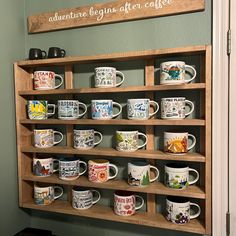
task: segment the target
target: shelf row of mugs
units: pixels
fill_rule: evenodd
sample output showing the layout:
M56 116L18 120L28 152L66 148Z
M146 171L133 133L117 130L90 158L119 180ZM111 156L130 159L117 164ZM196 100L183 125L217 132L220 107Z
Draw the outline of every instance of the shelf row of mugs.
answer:
M164 132L164 152L177 155L187 154L190 150L194 148L197 142L195 136L186 132ZM145 148L146 144L148 143L148 139L147 135L137 130L117 130L115 134L116 150L123 152L134 152L141 148ZM80 150L88 150L93 148L101 143L103 139L102 133L97 131L93 129L73 129L73 148ZM33 129L34 146L38 148L49 148L62 142L64 137L62 133L53 129Z
M29 119L34 120L43 120L55 115L56 109L57 106L58 110L58 119L65 120L73 120L78 119L85 115L90 105L87 106L83 103L77 100L59 100L57 105L53 104L49 104L48 100L28 100L27 103L27 111ZM161 98L161 119L170 119L180 120L184 119L194 111L194 103L184 97L170 97L166 98ZM127 118L131 120L147 120L150 118L155 116L159 110L159 106L157 102L146 98L141 98L137 99L127 99ZM114 118L118 116L122 113L122 105L110 99L100 99L96 100L91 100L91 118L97 120L108 120ZM154 110L151 113L151 108Z
M165 214L166 219L172 223L182 225L188 223L192 219L197 218L201 213L201 209L199 205L195 203L190 201L190 199L184 197L180 197L168 196L165 200ZM113 204L114 214L121 216L127 216L131 217L140 209L145 205L145 201L143 197L133 192L119 190L115 190L113 194ZM86 188L83 188L79 186L73 186L72 190L72 199L71 204L74 209L83 211L87 210L97 203L101 200L101 194L98 190ZM47 205L53 204L54 201L62 196L64 189L60 186L51 185L39 183L34 183L34 198L35 204L47 207Z
M156 68L154 72L160 71L160 84L166 84L170 85L183 84L189 83L195 79L197 75L197 73L194 67L186 64L184 61L170 61L161 63L160 68ZM94 83L95 88L110 88L117 87L122 85L126 78L125 74L113 67L96 67L92 76L91 76L94 80L93 85ZM64 80L62 76L52 71L41 71L36 70L33 75L34 87L35 90L43 90L56 89L62 86L64 82ZM191 75L189 79L186 75L186 72ZM59 80L58 82L55 80Z

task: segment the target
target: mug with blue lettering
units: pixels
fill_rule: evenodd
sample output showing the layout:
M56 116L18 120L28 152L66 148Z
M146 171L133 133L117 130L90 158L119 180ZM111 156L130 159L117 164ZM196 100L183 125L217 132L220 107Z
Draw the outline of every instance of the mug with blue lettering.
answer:
M122 106L118 103L111 100L92 100L92 109L91 107L92 115L92 119L102 120L106 120L114 118L118 116L122 111ZM114 106L118 108L118 113L117 111L114 115L113 109L114 111Z
M128 119L139 120L146 120L153 116L158 112L159 108L159 107L158 103L149 99L144 98L142 99L128 99L127 102L127 107ZM150 112L150 108L151 106L154 107L154 112Z

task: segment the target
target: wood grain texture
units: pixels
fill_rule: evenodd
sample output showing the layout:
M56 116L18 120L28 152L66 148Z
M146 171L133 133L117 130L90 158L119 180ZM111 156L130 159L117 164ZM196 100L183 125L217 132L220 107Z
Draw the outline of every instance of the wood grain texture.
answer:
M110 1L106 3L99 3L91 5L81 7L64 9L52 12L42 13L43 14L33 15L28 17L28 29L29 33L45 32L50 31L95 25L126 21L150 18L155 17L172 15L199 11L203 11L205 8L205 0L167 0L163 1L143 0L121 0L117 1Z

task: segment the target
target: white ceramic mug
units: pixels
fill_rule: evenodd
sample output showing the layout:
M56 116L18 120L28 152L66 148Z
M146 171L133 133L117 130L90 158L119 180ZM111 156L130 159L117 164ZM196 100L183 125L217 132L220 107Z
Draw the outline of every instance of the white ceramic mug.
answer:
M160 68L155 69L155 71L159 71L160 69L160 84L174 84L172 85L188 83L195 79L195 78L197 74L195 69L193 66L187 65L182 61L169 61L161 63ZM192 76L190 79L186 79L185 76L186 69L188 69L192 70Z
M193 184L197 182L199 178L199 174L198 171L192 168L189 168L186 164L178 163L169 163L165 165L165 176L164 181L166 186L170 188L179 189L184 189L188 186ZM193 172L196 174L196 178L194 180L190 181L189 180L189 172Z
M185 99L185 97L172 97L168 98L162 98L161 101L161 118L164 119L185 119L185 117L191 114L194 110L194 106L193 102L190 101ZM189 112L186 112L186 106L189 106L190 108Z
M187 198L181 197L168 196L166 200L166 218L171 222L177 224L183 224L188 223L191 219L195 219L196 218L200 215L201 211L200 206L197 204L190 202ZM197 213L193 214L191 213L190 208L194 208L193 207L197 208Z
M63 135L62 133L58 131L54 131L53 129L34 129L34 143L35 147L42 148L48 148L60 143L63 139ZM55 141L55 135L59 135L60 137L61 138L57 141Z
M114 118L118 116L122 111L122 106L118 103L111 100L92 100L92 109L91 107L92 115L92 119L105 120ZM113 106L114 106L118 107L119 111L117 113L113 114Z
M58 100L58 118L64 120L72 120L77 119L83 116L87 111L87 107L84 103L80 102L77 100ZM80 112L80 108L81 106L84 111L81 114Z
M147 144L147 136L144 134L137 131L116 131L116 149L119 151L132 152L137 150L143 147ZM145 140L143 144L139 145L139 136L144 137Z
M196 139L194 135L190 134L187 132L177 132L179 133L173 132L164 132L164 151L173 154L184 154L186 153L193 148L196 144ZM189 142L189 139L192 139L192 143L190 146Z
M95 69L95 87L99 88L107 88L120 86L124 81L125 77L123 73L120 71L116 70L116 68L112 67L98 67L96 68ZM117 83L117 76L120 77L121 81Z
M82 150L87 150L93 148L101 142L103 138L102 134L100 132L96 131L93 129L88 129L84 130L84 129L82 130L74 130L74 136L73 141L74 139L74 148ZM95 142L95 138L98 137L98 141Z
M34 89L37 90L46 90L59 88L63 83L63 77L51 71L35 71L33 76L34 80ZM56 79L57 77L60 81L60 82L57 86L56 83Z
M128 164L128 181L129 185L134 186L144 187L149 185L150 183L156 181L159 176L159 171L156 167L151 165L145 161L133 161L129 163ZM154 170L155 174L155 177L153 178L150 177L150 170Z
M78 186L74 186L72 190L72 207L78 210L84 210L88 209L98 202L100 200L101 196L101 195L97 190L89 189L85 189ZM97 195L96 199L94 200L95 197L93 196Z
M158 112L159 108L159 107L158 103L149 99L144 98L142 99L128 99L127 102L127 109L128 119L141 120L146 120L153 116ZM150 110L150 106L152 106L156 109L151 114Z
M35 176L46 177L51 176L54 172L58 171L58 169L54 169L54 162L57 162L57 160L52 158L33 158L33 173Z

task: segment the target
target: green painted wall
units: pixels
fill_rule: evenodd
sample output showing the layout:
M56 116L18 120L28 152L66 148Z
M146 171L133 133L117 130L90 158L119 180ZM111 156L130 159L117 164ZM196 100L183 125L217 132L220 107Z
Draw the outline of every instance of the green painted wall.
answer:
M89 27L45 33L26 35L25 45L26 43L25 57L28 57L28 49L32 47L38 47L47 50L51 46L58 46L66 49L68 55L88 55L117 52L151 49L185 46L190 45L211 44L211 0L206 0L206 10L203 12L151 19L122 23L111 24L100 26ZM59 236L90 235L111 235L116 236L120 235L125 236L145 236L164 235L173 236L190 236L194 235L177 232L171 232L139 226L90 219L77 217L70 217L66 215L52 214L33 212L31 219L31 225L35 227L46 228L50 229ZM82 6L99 2L108 2L103 0L49 0L41 0L39 1L25 0L25 12L26 16L49 11L65 8Z
M0 189L1 196L0 207L1 211L0 216L0 236L10 236L14 234L30 224L30 216L22 210L18 208L18 197L17 174L17 168L15 130L14 96L13 73L13 64L15 61L23 58L25 53L24 12L24 5L22 1L6 0L2 0L0 3L0 23L1 27L0 40L0 66L1 64L0 73L0 107L1 113L0 132L1 130L0 147L1 152L0 159Z

